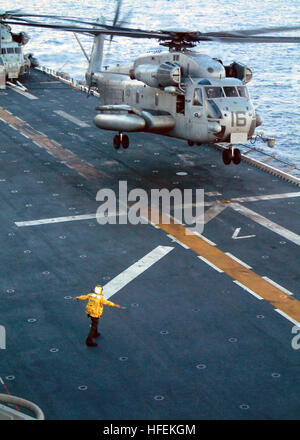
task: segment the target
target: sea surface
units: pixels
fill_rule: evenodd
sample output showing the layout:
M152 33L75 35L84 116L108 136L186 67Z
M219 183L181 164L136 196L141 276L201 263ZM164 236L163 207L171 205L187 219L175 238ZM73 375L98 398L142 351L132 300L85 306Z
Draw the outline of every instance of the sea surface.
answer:
M272 44L204 42L198 45L195 50L222 59L227 65L233 61L239 61L249 66L253 72L253 79L248 86L253 103L265 122L259 129L266 136L276 137L276 147L271 150L261 142L257 142L256 146L300 168L300 122L299 113L300 91L300 44ZM291 26L300 23L300 0L184 0L123 0L121 14L121 18L125 19L124 25L151 30L158 30L170 28L186 28L190 30L209 31L226 31L271 26ZM42 30L35 28L24 29L31 37L25 52L32 52L38 58L40 65L69 73L72 78L79 80L83 79L87 66L87 62L72 33L53 30ZM113 19L116 0L42 0L1 0L0 8L5 10L20 9L25 12L71 16L94 20L103 15L108 22ZM161 48L155 40L141 40L117 37L111 43L107 42L104 65L123 63L127 64L135 59L139 54ZM92 37L82 36L81 41L87 52L91 51ZM300 31L277 34L284 36L299 35ZM19 31L21 27L14 27L14 31Z

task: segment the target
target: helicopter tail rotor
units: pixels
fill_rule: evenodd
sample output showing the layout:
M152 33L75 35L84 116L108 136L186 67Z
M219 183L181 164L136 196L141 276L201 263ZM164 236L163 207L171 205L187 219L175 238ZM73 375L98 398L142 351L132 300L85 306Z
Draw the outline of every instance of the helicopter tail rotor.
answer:
M117 4L113 21L113 25L112 23L113 28L120 27L122 27L124 23L128 23L129 20L132 12L132 10L129 11L128 14L121 19L120 18L120 13L122 5L122 0L117 0ZM109 40L110 42L108 49L108 52L110 52L111 43L113 39L113 35L111 35Z
M101 69L103 61L104 49L104 42L107 36L102 33L101 34L95 35L92 48L88 69L86 73L86 83L89 88L89 91L93 83L93 76L95 72L99 72ZM122 4L122 0L117 0L117 3L113 20L112 28L121 27L124 22L129 18L131 11L124 17L120 19L120 13ZM105 18L102 17L96 21L100 25L106 26ZM113 36L114 35L110 35L109 42L108 53L110 53L110 49Z

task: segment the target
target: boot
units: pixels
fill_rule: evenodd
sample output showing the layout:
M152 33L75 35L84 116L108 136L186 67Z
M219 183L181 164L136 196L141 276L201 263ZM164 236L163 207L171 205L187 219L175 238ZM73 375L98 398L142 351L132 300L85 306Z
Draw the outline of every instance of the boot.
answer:
M97 343L93 342L91 338L89 336L86 340L86 345L89 346L94 347L98 345Z

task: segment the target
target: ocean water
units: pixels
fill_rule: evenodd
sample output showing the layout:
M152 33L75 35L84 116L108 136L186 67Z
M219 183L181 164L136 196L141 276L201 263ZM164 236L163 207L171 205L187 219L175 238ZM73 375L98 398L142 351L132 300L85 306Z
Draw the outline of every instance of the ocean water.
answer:
M195 50L222 59L225 64L235 61L239 61L249 66L253 72L253 79L248 86L253 103L265 122L259 129L267 136L276 137L276 146L271 150L263 143L257 142L256 146L290 163L296 164L300 169L300 120L299 113L300 91L300 44L257 44L253 43L241 44L207 42L199 44ZM127 19L126 25L155 31L172 27L203 31L226 31L250 28L300 24L300 0L220 0L135 0L123 0L121 16ZM78 80L83 79L87 66L87 62L72 33L26 27L25 31L30 35L31 39L26 48L26 52L32 52L43 66L69 73L71 77ZM103 15L108 21L113 19L116 0L99 0L95 2L91 0L1 0L1 9L21 9L25 12L66 15L94 19ZM128 63L141 53L161 48L155 40L145 40L116 37L111 44L107 43L104 64ZM88 54L91 50L92 37L80 36L82 43ZM299 35L299 31L279 34L288 36ZM16 26L15 31L22 30Z

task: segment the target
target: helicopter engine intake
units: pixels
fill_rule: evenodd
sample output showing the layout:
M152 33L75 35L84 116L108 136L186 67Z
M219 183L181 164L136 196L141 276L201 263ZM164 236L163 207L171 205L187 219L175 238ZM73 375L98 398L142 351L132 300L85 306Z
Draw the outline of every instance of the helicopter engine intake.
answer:
M15 33L11 33L12 40L22 45L26 45L30 39L30 38L27 33L23 32L21 32L17 34Z
M179 65L167 61L159 65L143 64L136 66L131 73L131 79L136 79L142 82L151 87L162 88L169 86L174 86L179 87L181 80L181 69Z
M232 77L237 78L246 83L250 82L252 80L253 74L250 68L241 63L234 62L229 65L225 67L226 73L226 77Z

